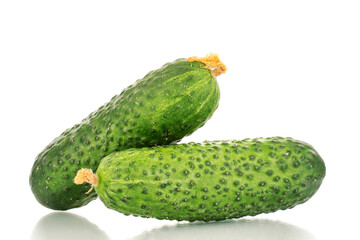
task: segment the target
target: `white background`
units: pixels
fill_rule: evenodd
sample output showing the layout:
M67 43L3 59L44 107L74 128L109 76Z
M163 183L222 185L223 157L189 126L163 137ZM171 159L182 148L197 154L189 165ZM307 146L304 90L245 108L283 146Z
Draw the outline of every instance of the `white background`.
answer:
M0 210L3 221L1 235L10 239L184 239L359 239L358 222L359 214L360 132L359 95L360 65L360 1L320 1L314 0L288 1L193 1L75 1L32 1L2 0L0 4L0 102L1 189ZM228 222L204 224L187 224L126 216L108 209L98 199L84 207L61 213L43 207L33 197L27 180L36 155L51 141L66 129L73 126L136 80L143 77L146 73L178 58L205 55L210 52L217 53L228 68L228 73L218 77L221 93L220 107L206 125L182 142L224 139L241 139L249 137L289 136L312 144L326 162L327 175L319 191L307 202L292 209Z

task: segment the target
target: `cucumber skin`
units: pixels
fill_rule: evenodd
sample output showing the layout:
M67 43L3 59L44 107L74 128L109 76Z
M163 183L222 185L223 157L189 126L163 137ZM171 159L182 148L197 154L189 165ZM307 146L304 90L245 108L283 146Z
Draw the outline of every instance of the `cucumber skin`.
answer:
M189 63L184 59L179 59L173 62L166 64L161 68L151 72L113 98L107 103L91 114L79 124L63 133L51 143L37 156L30 175L30 186L37 200L46 207L57 210L65 210L83 206L97 197L95 191L85 194L89 189L89 185L74 185L73 180L77 171L82 168L90 168L96 170L101 159L112 152L126 149L175 143L190 134L203 125L211 116L218 106L220 94L217 82L211 75L210 70L199 67L202 63L196 62Z
M309 144L288 138L275 137L267 138L246 139L241 141L216 141L199 144L194 143L138 149L131 149L109 155L102 160L97 172L99 182L95 189L105 206L127 215L161 219L195 221L215 221L246 216L252 216L262 213L268 213L291 208L306 201L318 190L325 175L325 164L317 152Z

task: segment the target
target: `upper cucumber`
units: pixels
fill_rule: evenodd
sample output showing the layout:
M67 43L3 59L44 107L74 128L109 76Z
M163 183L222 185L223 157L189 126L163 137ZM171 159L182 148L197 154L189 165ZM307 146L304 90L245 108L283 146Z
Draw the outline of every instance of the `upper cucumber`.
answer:
M272 212L293 207L308 200L319 188L325 175L325 164L317 152L309 144L288 138L273 137L267 138L246 139L242 141L216 141L199 144L193 143L137 149L131 149L109 155L102 160L96 174L98 179L95 189L101 199L107 207L125 214L162 219L195 221L199 220L206 221L227 219Z
M218 106L219 98L219 90L218 85L210 70L203 67L200 62L189 62L185 59L180 59L165 65L161 68L151 72L126 89L120 94L114 97L107 103L91 114L79 124L67 130L54 140L38 155L31 171L30 180L31 188L37 200L46 207L54 209L63 210L83 206L96 197L96 193L84 194L89 190L89 186L73 184L73 180L79 168L91 168L96 171L100 160L112 152L126 149L175 143L193 132L204 124L210 117Z

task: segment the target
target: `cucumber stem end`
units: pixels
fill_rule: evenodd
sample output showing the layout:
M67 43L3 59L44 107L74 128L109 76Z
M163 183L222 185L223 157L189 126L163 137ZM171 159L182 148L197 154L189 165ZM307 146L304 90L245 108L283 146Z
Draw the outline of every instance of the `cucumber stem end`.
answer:
M209 69L211 73L211 74L214 78L220 75L221 74L226 72L226 67L224 63L220 60L217 54L211 53L207 55L206 56L206 57L201 58L194 56L195 57L190 57L186 60L189 62L200 62L206 65L201 66L202 68Z
M93 172L91 169L83 168L79 170L78 169L76 177L74 179L74 183L78 185L80 185L84 183L84 182L92 184L91 185L91 187L89 191L85 193L87 194L91 192L94 186L97 186L98 182L98 177Z

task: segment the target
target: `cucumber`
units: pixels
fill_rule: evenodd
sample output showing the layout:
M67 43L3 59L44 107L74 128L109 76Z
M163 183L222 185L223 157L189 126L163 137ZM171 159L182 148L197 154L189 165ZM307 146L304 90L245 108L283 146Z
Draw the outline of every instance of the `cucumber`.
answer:
M219 104L219 88L215 77L224 72L226 68L216 55L211 54L204 58L179 59L149 73L143 78L127 88L120 94L114 97L107 103L91 114L80 123L67 130L54 140L37 156L30 175L30 185L33 193L38 201L43 205L49 208L59 210L64 210L83 206L97 197L95 192L87 193L90 187L83 185L79 186L73 185L73 179L80 168L92 168L95 172L101 159L113 152L126 149L175 143L190 134L203 125L213 114Z
M90 169L80 169L74 181L77 185L86 181L92 184L105 206L127 215L161 219L195 221L215 221L246 216L252 216L262 213L268 213L291 208L308 200L319 188L325 175L325 165L321 157L309 144L289 138L274 137L266 138L247 139L240 141L212 141L208 142L183 144L137 149L130 149L109 155L102 160L96 174L92 173Z

